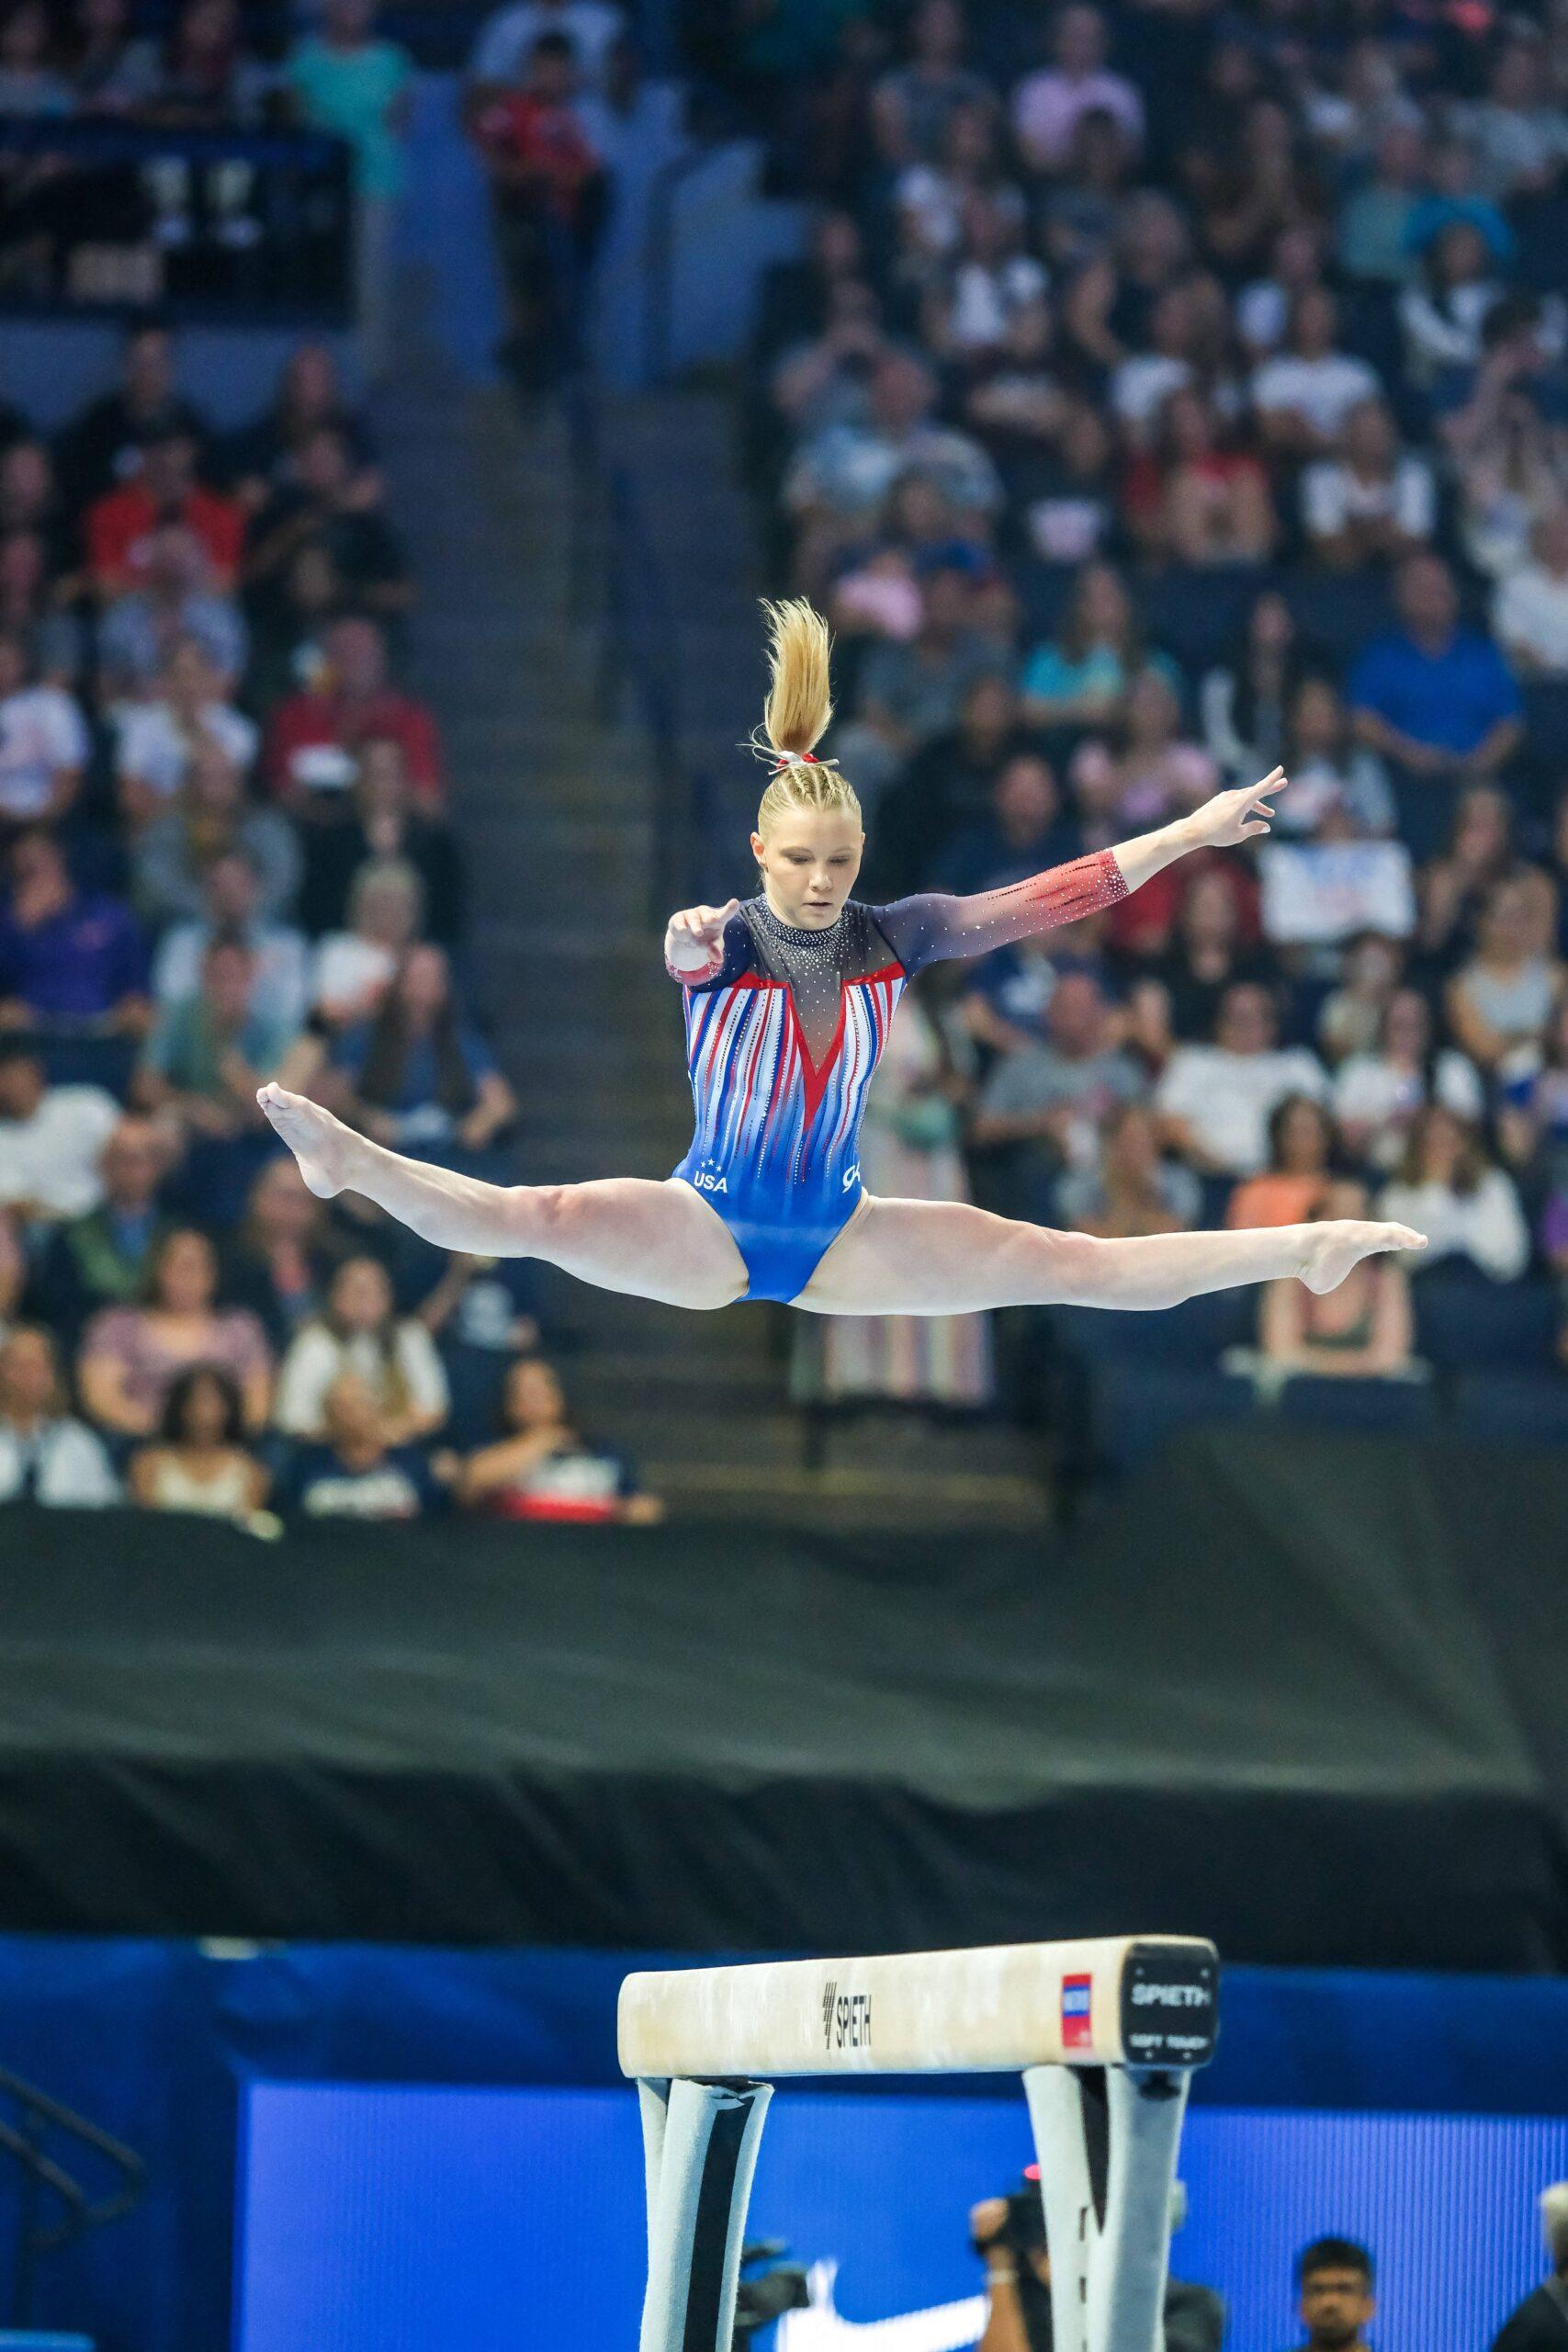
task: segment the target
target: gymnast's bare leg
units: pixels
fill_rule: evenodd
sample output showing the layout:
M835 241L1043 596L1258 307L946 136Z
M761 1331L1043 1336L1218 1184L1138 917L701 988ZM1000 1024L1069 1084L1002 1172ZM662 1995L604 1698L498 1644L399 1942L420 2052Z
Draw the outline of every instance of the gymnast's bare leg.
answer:
M1319 1294L1335 1288L1359 1260L1377 1252L1425 1249L1427 1238L1401 1224L1335 1219L1272 1227L1114 1238L1063 1232L1003 1217L964 1204L878 1199L868 1195L822 1260L795 1305L822 1314L953 1314L1016 1306L1066 1305L1145 1310L1165 1308L1202 1294L1293 1275Z
M727 1227L690 1186L677 1180L607 1179L558 1186L498 1186L403 1157L353 1132L323 1108L273 1083L258 1091L260 1107L296 1157L309 1189L324 1198L349 1190L367 1198L435 1246L466 1254L536 1257L593 1285L694 1309L716 1309L738 1299L747 1288L746 1266Z

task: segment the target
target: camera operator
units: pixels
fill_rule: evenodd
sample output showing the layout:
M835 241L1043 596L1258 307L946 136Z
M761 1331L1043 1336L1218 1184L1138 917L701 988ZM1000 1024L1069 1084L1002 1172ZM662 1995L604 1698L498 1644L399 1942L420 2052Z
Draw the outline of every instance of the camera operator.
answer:
M1518 2305L1495 2340L1491 2352L1568 2352L1568 2180L1554 2184L1542 2192L1539 2206L1552 2275Z
M976 2352L1053 2352L1049 2260L1038 2166L1030 2166L1017 2190L1008 2197L984 2199L970 2213L971 2241L985 2265L988 2306L986 2328ZM1169 2278L1164 2305L1164 2352L1221 2352L1225 2317L1222 2299L1207 2289ZM1179 2229L1186 2211L1184 2189L1179 2182L1173 2190L1171 2228Z

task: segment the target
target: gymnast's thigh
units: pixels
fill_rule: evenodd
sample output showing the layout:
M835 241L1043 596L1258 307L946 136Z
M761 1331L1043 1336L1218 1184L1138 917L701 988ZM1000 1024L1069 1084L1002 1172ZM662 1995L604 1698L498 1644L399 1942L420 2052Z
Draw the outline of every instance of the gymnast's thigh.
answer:
M747 1270L737 1243L721 1218L690 1184L673 1177L661 1181L625 1178L592 1180L553 1189L537 1253L577 1278L604 1288L695 1309L712 1309L732 1303L747 1290Z
M1083 1238L1006 1218L966 1203L885 1199L866 1194L854 1216L829 1249L795 1304L808 1311L828 1314L959 1314L1075 1295L1068 1262Z

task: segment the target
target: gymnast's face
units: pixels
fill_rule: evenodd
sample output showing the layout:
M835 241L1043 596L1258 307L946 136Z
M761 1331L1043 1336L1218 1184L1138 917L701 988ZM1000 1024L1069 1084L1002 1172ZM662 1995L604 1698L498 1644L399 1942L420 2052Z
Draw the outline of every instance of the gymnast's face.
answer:
M751 847L762 874L764 892L771 910L782 922L799 929L825 929L836 921L857 876L864 846L864 834L855 816L842 809L788 808L771 820L767 834L752 833Z

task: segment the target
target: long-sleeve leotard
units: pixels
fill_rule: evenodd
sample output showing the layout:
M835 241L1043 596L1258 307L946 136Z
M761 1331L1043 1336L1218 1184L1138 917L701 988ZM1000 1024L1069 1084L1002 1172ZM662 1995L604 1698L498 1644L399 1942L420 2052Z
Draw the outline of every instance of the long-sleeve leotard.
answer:
M944 958L967 958L1088 915L1125 896L1127 887L1113 853L1106 850L998 890L963 897L928 892L874 908L852 899L832 926L816 931L784 925L760 897L747 902L729 920L708 973L671 972L682 983L696 1131L677 1171L718 1208L748 1257L748 1231L798 1227L802 1253L826 1249L857 1203L861 1190L858 1142L864 1099L903 987L928 964Z

